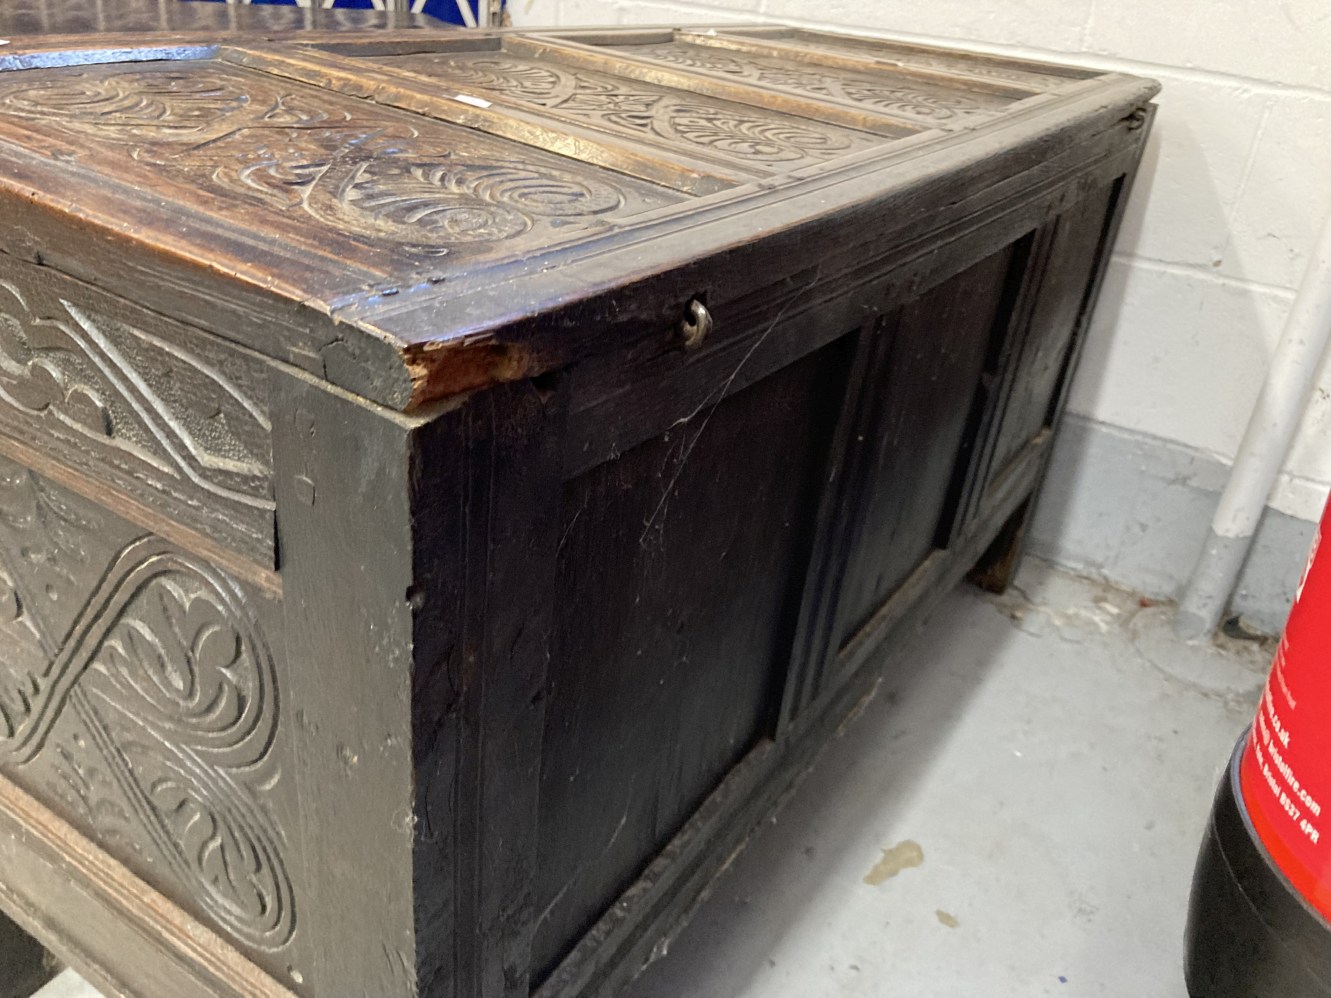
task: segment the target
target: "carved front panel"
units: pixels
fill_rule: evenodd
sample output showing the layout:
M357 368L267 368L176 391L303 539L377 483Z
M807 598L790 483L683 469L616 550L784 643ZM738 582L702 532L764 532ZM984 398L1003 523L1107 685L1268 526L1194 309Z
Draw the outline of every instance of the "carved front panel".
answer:
M629 55L719 74L738 80L791 91L818 98L829 98L886 112L894 116L916 120L927 125L939 125L991 116L1012 101L1003 97L928 84L905 76L881 75L832 69L774 57L675 42L627 46L622 50Z
M210 337L192 332L47 271L0 256L0 430L66 465L111 484L145 505L163 505L174 518L270 567L273 563L273 524L271 427L267 411L267 368L260 359Z
M596 72L494 52L422 53L383 59L391 65L559 113L607 129L662 141L695 152L717 155L736 162L774 169L795 169L882 144L881 137L759 108Z
M222 63L198 61L0 73L0 128L29 132L41 148L98 149L96 158L70 152L97 170L177 198L235 224L247 223L289 244L300 244L344 276L355 265L396 271L403 265L511 257L602 227L605 221L676 202L681 198L655 186L429 119L416 117Z
M279 762L283 739L279 668L271 632L278 608L200 558L140 530L10 460L0 458L0 768L158 889L224 933L276 974L288 976L300 919L293 858L294 809L290 779Z

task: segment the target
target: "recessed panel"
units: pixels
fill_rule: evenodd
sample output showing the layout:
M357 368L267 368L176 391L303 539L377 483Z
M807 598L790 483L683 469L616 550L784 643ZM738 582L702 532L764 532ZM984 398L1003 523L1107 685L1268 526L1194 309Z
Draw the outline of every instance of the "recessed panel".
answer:
M534 967L539 979L636 877L737 761L770 729L779 705L832 428L841 404L848 353L840 341L800 361L566 484L559 566L558 621L550 670L542 762Z

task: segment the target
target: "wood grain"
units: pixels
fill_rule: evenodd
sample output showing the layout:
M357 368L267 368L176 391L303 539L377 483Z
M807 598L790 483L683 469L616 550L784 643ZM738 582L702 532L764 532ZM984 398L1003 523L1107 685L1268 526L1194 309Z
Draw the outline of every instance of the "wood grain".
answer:
M709 259L724 269L726 255L770 226L792 233L857 202L909 189L921 176L954 170L980 192L1019 158L1031 164L1065 135L1107 130L1139 111L1156 88L1112 73L1083 78L885 42L879 56L845 39L723 37L613 32L551 36L508 32L461 36L421 32L311 36L300 43L232 40L226 47L188 32L91 49L16 38L0 58L0 196L16 223L0 233L0 251L56 265L130 299L143 278L163 286L162 313L247 345L383 404L410 410L447 395L539 374L563 362L543 342L509 342L516 320L582 301L594 316L611 307L606 291L679 271L685 261ZM640 57L650 48L732 60L739 72ZM945 80L901 68L930 60L967 67ZM763 46L805 47L807 58L774 62ZM636 260L630 273L603 278L606 255ZM501 55L507 79L474 74ZM564 328L597 336L599 322L577 320ZM564 333L559 349L566 360L578 341ZM439 81L457 79L458 94L439 93ZM275 332L256 336L256 320Z
M609 998L668 942L757 824L774 810L856 704L905 669L901 638L972 565L994 586L1013 571L1150 118L1151 81L922 46L768 26L706 29L228 32L198 30L13 38L0 60L0 673L0 904L112 995L429 998Z

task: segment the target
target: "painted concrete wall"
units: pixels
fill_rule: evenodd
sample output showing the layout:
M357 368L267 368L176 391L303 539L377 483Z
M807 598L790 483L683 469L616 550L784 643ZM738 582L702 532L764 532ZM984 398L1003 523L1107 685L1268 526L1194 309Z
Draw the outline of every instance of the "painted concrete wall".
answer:
M1069 62L1155 77L1163 83L1161 110L1072 400L1072 411L1112 427L1194 451L1224 466L1231 462L1322 217L1331 207L1331 5L1322 0L843 0L509 0L512 17L518 25L630 24L778 20L814 27L893 34L910 39ZM1317 519L1331 479L1331 376L1328 369L1272 502L1276 510L1300 519Z
M1157 599L1173 599L1182 590L1207 538L1209 522L1228 476L1228 467L1203 451L1070 413L1063 425L1028 539L1028 552L1086 575L1130 588ZM1266 633L1278 633L1286 619L1316 524L1269 508L1261 522L1231 602L1230 611L1243 617L1248 627Z

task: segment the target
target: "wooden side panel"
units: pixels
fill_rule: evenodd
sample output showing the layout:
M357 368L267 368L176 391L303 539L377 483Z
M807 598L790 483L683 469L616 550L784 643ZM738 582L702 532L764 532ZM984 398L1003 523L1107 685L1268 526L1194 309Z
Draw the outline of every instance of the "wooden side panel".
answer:
M410 455L417 426L297 376L278 371L274 379L274 447L285 602L285 639L292 680L289 698L296 723L293 768L300 802L300 834L312 876L303 903L303 922L314 946L309 964L294 968L317 998L341 995L416 998L416 941L412 916L414 832L410 733L413 639Z
M559 378L523 383L476 395L421 434L414 494L416 634L412 738L415 763L415 863L418 988L422 995L526 998L536 903L534 898L539 834L537 815L547 668L554 615L565 395Z
M1002 328L1002 313L1014 249L1008 246L886 317L872 344L866 387L867 403L857 433L857 468L847 479L850 515L857 519L842 585L835 632L838 645L854 635L936 547L955 487L973 405L995 331Z
M848 366L848 342L843 339L673 426L670 431L569 482L564 489L556 628L549 677L541 783L534 980L538 981L659 851L732 766L773 727L813 533L818 488Z
M1069 364L1069 348L1089 309L1089 280L1097 268L1102 254L1109 252L1104 237L1116 184L1096 189L1053 222L1046 267L1031 276L1038 281L1038 296L1012 362L1007 396L990 467L990 479L998 478L1037 434L1053 424L1052 406Z
M0 780L0 907L109 998L293 998L292 992L281 986L229 943L176 906L8 779Z
M997 539L978 561L970 579L985 589L1001 593L1016 574L1039 484L1047 470L1054 435L1063 413L1072 381L1139 163L1135 159L1126 173L1106 185L1096 188L1082 201L1040 232L1036 241L1042 262L1053 246L1073 247L1069 262L1086 266L1084 286L1078 288L1067 269L1069 259L1056 259L1047 265L1054 278L1048 281L1053 300L1041 297L1046 270L1033 268L1022 294L1035 300L1029 311L1035 316L1026 331L1034 346L1023 343L1017 360L1010 361L1003 397L1012 407L994 427L991 446L973 473L975 480L969 505L983 509L1001 505L1003 493L1010 490L1012 479L1020 477L1023 465L1038 461L1037 488L1021 510L1011 516ZM1048 358L1050 340L1067 342L1061 357ZM1090 260L1086 261L1086 241L1092 232L1100 233ZM1070 324L1066 330L1049 324L1051 314ZM1073 300L1081 301L1074 315L1070 306ZM998 460L990 460L990 451L999 451ZM1137 142L1143 143L1148 129L1144 129ZM1142 123L1150 126L1150 113Z
M307 914L319 942L310 978L317 998L364 994L382 998L526 998L533 922L538 782L557 549L563 398L556 381L518 383L473 396L414 421L377 409L298 377L284 377L276 407L277 480L291 659L299 665L299 787L304 831L312 864L324 873L312 885Z

